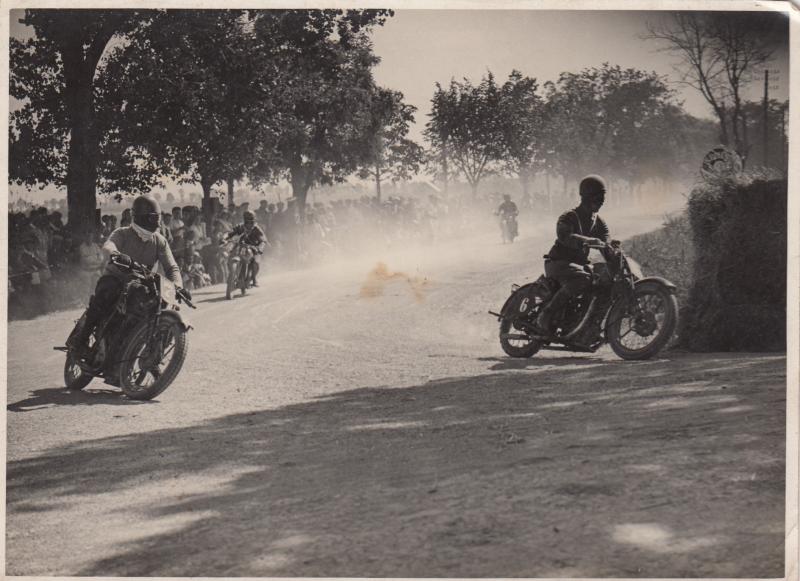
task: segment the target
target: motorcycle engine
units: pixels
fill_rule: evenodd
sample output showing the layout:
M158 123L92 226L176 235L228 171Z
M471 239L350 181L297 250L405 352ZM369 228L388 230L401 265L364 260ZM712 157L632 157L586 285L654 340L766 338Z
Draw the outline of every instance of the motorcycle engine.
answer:
M153 291L146 286L136 281L132 281L127 285L126 294L126 312L134 316L143 317L150 315L156 309L158 299Z

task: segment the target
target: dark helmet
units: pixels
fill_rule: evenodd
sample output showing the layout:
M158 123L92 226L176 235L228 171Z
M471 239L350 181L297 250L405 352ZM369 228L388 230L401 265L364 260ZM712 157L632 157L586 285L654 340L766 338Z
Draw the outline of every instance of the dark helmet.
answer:
M579 187L579 195L583 198L587 196L604 196L606 192L606 184L604 179L598 175L588 175L581 180Z
M503 197L505 201L509 201L511 200L511 196L508 194L504 194Z
M243 212L243 219L245 223L254 223L255 221L255 215L252 211L248 210L247 210Z
M161 212L158 201L148 195L142 195L135 199L132 206L133 222L142 228L151 232L155 232L158 228L160 224Z

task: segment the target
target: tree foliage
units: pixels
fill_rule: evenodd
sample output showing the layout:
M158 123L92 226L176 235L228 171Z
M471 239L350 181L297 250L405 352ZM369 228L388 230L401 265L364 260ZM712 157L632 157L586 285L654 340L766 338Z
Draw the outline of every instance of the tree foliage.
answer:
M361 179L372 179L376 185L376 192L379 200L381 193L381 182L388 177L393 181L406 180L418 172L424 160L423 148L407 137L414 120L415 107L404 103L402 92L376 87L369 98L369 118L366 134L369 138L367 157L358 174Z
M433 98L430 119L426 126L425 135L431 145L434 157L452 160L454 167L466 178L475 196L480 180L497 170L496 164L503 154L503 127L501 107L501 93L493 75L490 71L478 85L473 85L469 79L458 81L452 80L446 89L437 83Z
M132 30L150 17L153 12L113 10L26 10L23 23L33 28L33 35L25 41L12 39L10 47L10 93L22 105L10 115L10 179L30 187L49 183L66 186L69 206L69 223L76 233L93 226L98 173L109 166L122 167L130 158L119 156L120 148L113 145L113 136L98 118L96 109L97 79L105 74L102 61L112 39Z
M722 144L732 146L746 160L750 146L744 114L742 92L755 68L765 63L773 53L780 39L788 38L788 19L781 13L751 12L674 12L665 20L649 23L647 38L661 42L665 50L680 57L681 82L700 91L713 110L719 121L719 137Z
M261 158L250 176L255 182L268 181L284 178L290 182L302 213L307 193L313 185L341 182L366 162L371 152L368 132L371 120L369 101L375 87L371 69L378 63L367 34L371 27L382 24L389 12L382 10L286 10L257 12L255 16L254 31L259 41L272 46L272 57L276 63L276 97L278 104L279 131L274 143L265 145L261 150Z

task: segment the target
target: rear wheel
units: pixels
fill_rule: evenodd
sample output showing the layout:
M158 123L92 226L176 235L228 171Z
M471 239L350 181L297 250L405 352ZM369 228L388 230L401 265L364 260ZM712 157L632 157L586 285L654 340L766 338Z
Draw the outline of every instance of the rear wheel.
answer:
M524 335L512 327L512 320L508 318L502 318L500 325L500 343L503 350L507 355L517 358L527 358L531 357L537 353L541 347L541 343L535 340L526 338L510 338L509 335Z
M623 359L632 360L649 359L661 351L667 344L675 332L678 320L678 307L676 298L664 285L652 282L646 282L636 286L633 299L626 304L616 304L609 315L610 324L607 331L610 344L615 353Z
M142 324L134 331L130 340L123 351L120 378L121 387L129 398L137 400L149 400L160 394L174 381L181 369L188 351L186 331L180 322L172 318L162 317L155 331L151 336L149 324Z

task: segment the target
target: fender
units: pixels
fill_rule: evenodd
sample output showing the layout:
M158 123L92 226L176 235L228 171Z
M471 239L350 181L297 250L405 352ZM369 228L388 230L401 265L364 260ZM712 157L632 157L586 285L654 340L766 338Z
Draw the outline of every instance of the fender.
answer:
M501 317L505 318L511 316L515 316L519 314L519 297L525 297L529 288L535 284L531 282L517 288L512 293L504 304L500 312ZM523 313L528 309L523 309Z
M648 282L659 284L663 286L668 289L671 294L675 294L677 291L677 287L672 283L665 278L653 276L654 277L647 277L639 279L635 282L635 286Z
M160 315L162 319L166 319L177 323L187 332L193 328L187 321L185 316L179 311L171 309L163 309Z

